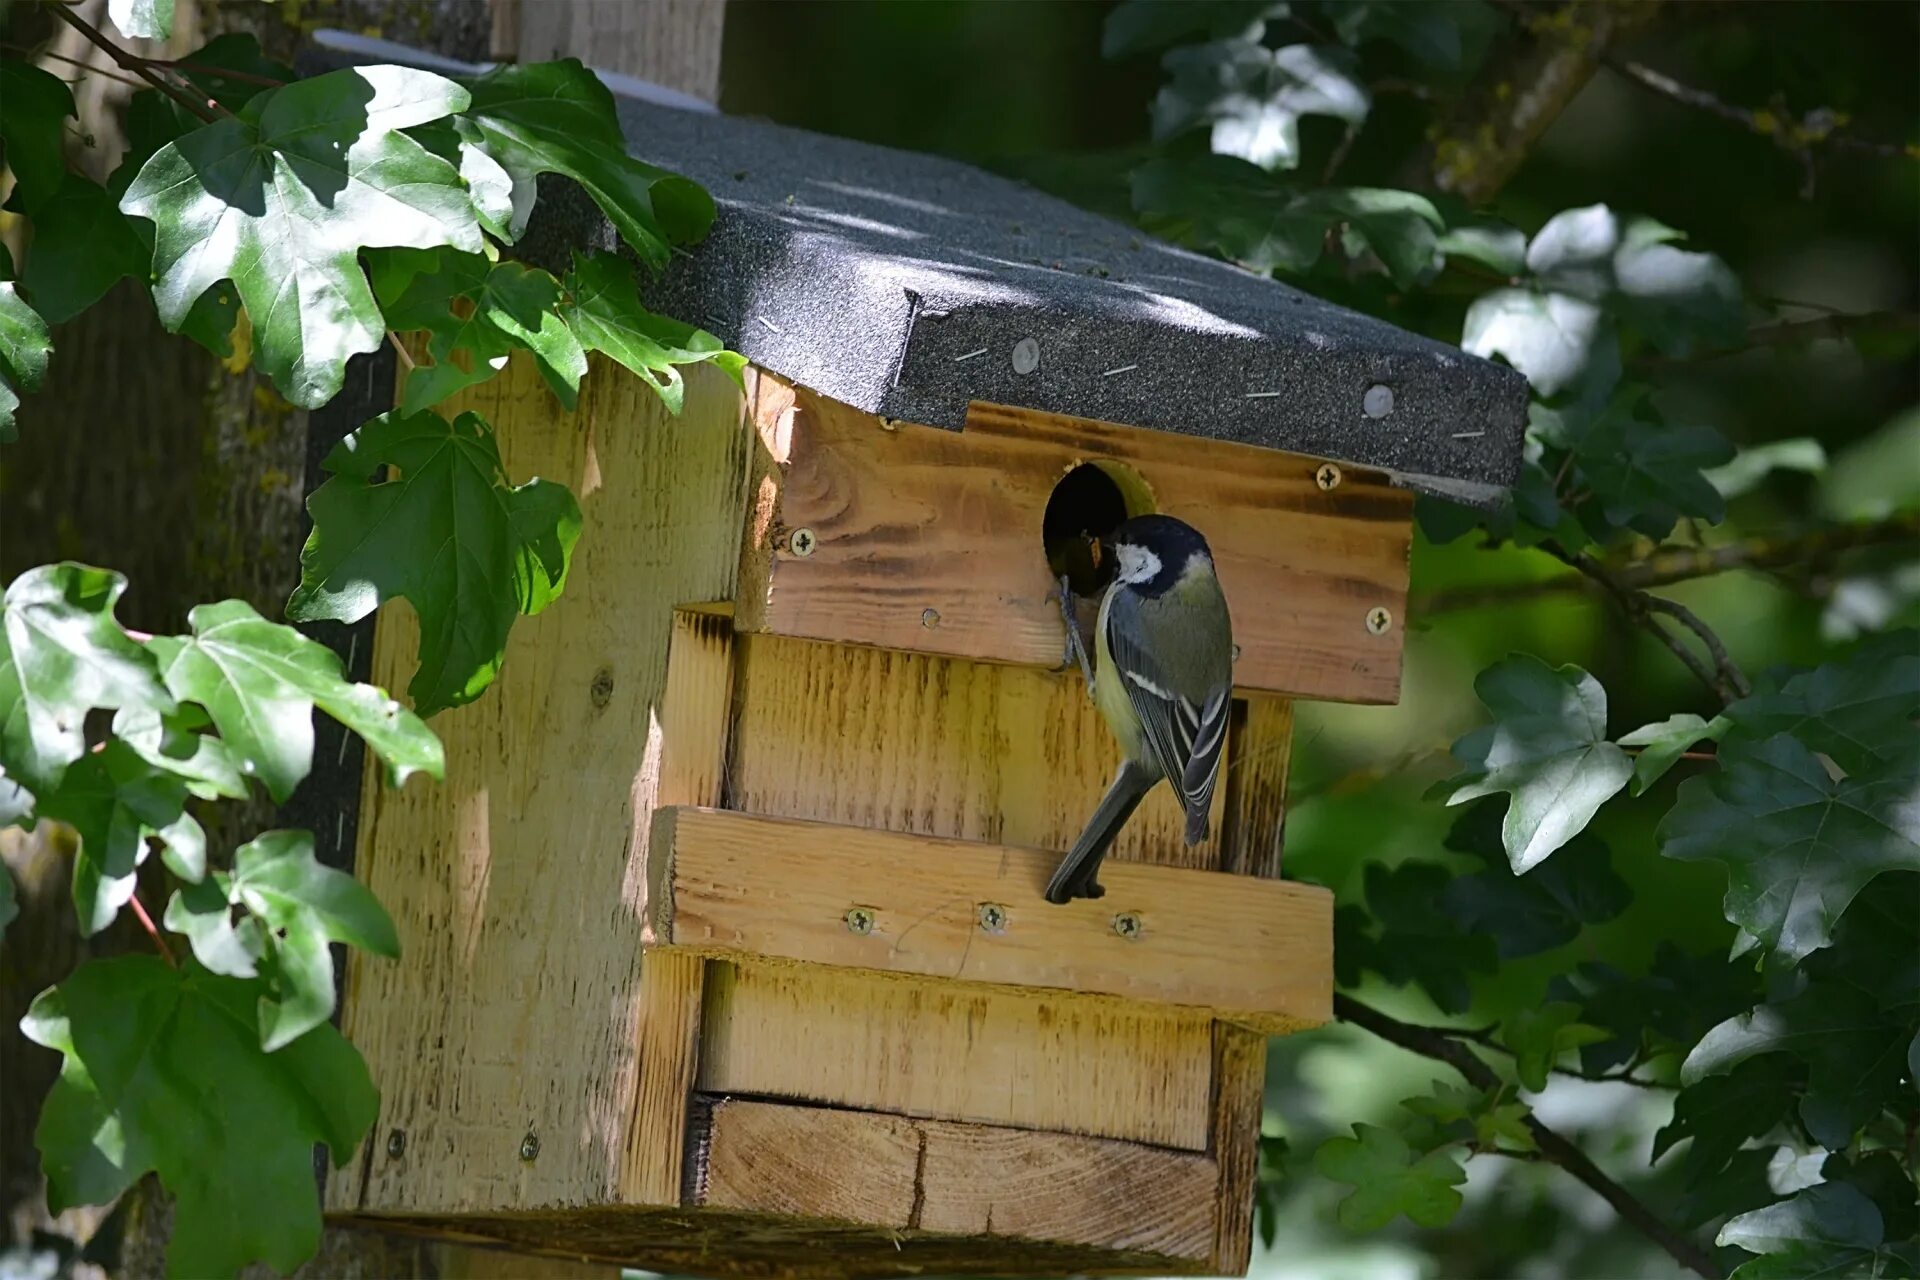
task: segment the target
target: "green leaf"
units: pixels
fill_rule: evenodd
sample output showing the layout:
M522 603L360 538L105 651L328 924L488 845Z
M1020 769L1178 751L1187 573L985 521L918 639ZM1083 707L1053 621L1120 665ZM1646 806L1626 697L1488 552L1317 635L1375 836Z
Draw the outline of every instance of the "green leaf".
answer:
M77 114L71 92L61 79L26 62L10 58L0 58L0 100L7 108L0 115L0 158L14 175L15 185L9 205L30 216L61 187L65 174L65 121Z
M1762 684L1753 695L1727 708L1737 739L1753 742L1780 733L1790 734L1814 751L1826 756L1850 775L1877 774L1910 762L1916 746L1914 710L1920 703L1920 633L1907 627L1873 637L1857 647L1847 658L1787 677L1775 688Z
M1808 1062L1807 1088L1798 1105L1801 1118L1817 1141L1831 1149L1847 1146L1856 1130L1877 1114L1899 1083L1906 1044L1905 1029L1888 1018L1872 997L1852 986L1831 982L1814 982L1797 995L1776 1004L1765 1004L1711 1029L1683 1062L1682 1078L1688 1085L1725 1072L1761 1054L1789 1053Z
M1297 192L1268 171L1235 156L1209 155L1180 158L1158 157L1133 170L1129 178L1133 207L1150 231L1192 247L1217 253L1256 272L1304 272L1320 260L1330 220L1323 211L1296 205Z
M1739 450L1732 461L1705 472L1706 478L1724 498L1730 499L1754 490L1767 476L1776 471L1789 471L1818 475L1827 469L1826 451L1819 441L1808 436L1775 441Z
M166 865L184 880L195 881L205 875L205 834L196 820L184 812L186 788L177 777L153 768L122 742L110 740L101 750L90 753L67 769L59 786L39 797L38 814L71 824L81 841L74 860L73 889L75 907L83 932L91 937L109 925L134 892L136 867L145 859L149 837L162 841Z
M1203 125L1211 127L1210 147L1216 153L1238 156L1266 168L1295 168L1299 163L1298 120L1305 115L1332 116L1356 125L1365 120L1371 105L1370 93L1355 76L1355 61L1347 49L1298 44L1270 50L1255 40L1231 39L1173 49L1162 60L1172 79L1156 98L1152 110L1154 138L1162 141Z
M228 744L217 737L198 731L211 723L199 707L187 707L167 716L146 708L128 708L117 712L112 723L113 734L150 765L181 778L190 794L206 801L218 798L243 799L248 795L245 777Z
M0 444L17 439L15 412L20 405L19 392L36 390L43 380L52 348L50 333L45 320L19 295L17 284L0 281Z
M1355 1137L1331 1137L1315 1152L1315 1169L1321 1176L1356 1187L1341 1201L1335 1213L1341 1225L1351 1232L1377 1231L1402 1212L1420 1226L1437 1227L1448 1224L1463 1202L1457 1187L1467 1175L1450 1149L1419 1155L1396 1132L1366 1123L1354 1126Z
M1882 1148L1851 1156L1844 1152L1831 1153L1822 1165L1822 1174L1829 1183L1844 1183L1857 1189L1870 1200L1880 1212L1886 1237L1897 1240L1913 1240L1920 1237L1920 1205L1913 1177L1904 1168L1900 1155L1891 1149Z
M1803 1085L1802 1073L1789 1057L1765 1054L1742 1062L1723 1074L1707 1076L1688 1084L1675 1096L1672 1119L1655 1134L1650 1156L1655 1161L1676 1144L1690 1140L1680 1168L1690 1185L1725 1166L1748 1140L1761 1138L1787 1118Z
M0 607L0 772L34 790L54 788L65 769L85 752L84 719L92 708L141 708L164 713L175 709L149 654L120 628L113 611L127 583L123 575L70 562L31 569L10 583Z
M1463 813L1447 837L1445 848L1482 857L1488 869L1454 878L1439 897L1439 907L1461 933L1491 936L1502 959L1512 959L1549 950L1574 940L1585 926L1615 919L1630 903L1632 892L1610 866L1607 846L1587 832L1573 838L1559 856L1521 876L1512 870L1503 845L1499 805L1479 803Z
M263 983L215 976L191 963L177 972L150 955L87 961L61 984L37 997L21 1025L26 1037L66 1056L61 1072L42 1110L36 1136L55 1213L77 1204L106 1204L151 1170L176 1199L168 1263L170 1277L227 1276L254 1259L290 1273L315 1251L322 1228L313 1169L313 1146L325 1143L336 1165L344 1165L377 1116L378 1097L359 1054L330 1026L321 1026L274 1054L260 1049L253 1010Z
M1624 735L1617 740L1620 746L1637 746L1643 748L1635 758L1631 794L1640 796L1676 764L1681 756L1700 741L1719 741L1732 723L1724 716L1716 716L1711 722L1691 713L1677 713L1664 721L1647 724Z
M1535 1093L1545 1089L1550 1072L1562 1055L1587 1044L1607 1039L1606 1031L1580 1022L1581 1010L1576 1004L1555 1001L1517 1011L1503 1022L1500 1029L1500 1040L1515 1054L1517 1075L1523 1087Z
M1651 411L1643 386L1623 388L1601 412L1538 413L1530 419L1550 443L1571 450L1577 463L1577 479L1590 487L1609 528L1630 528L1654 540L1665 539L1681 516L1695 516L1715 524L1725 517L1725 502L1705 473L1733 459L1733 446L1712 428L1664 423Z
M1434 863L1409 861L1390 868L1380 863L1368 863L1364 872L1366 910L1347 903L1335 912L1335 960L1337 981L1343 986L1356 986L1363 971L1371 969L1393 985L1419 984L1445 1013L1462 1013L1471 1002L1471 975L1496 972L1495 941L1485 934L1463 932L1433 906L1451 879L1447 871Z
M265 925L269 987L259 998L259 1025L262 1047L273 1052L327 1022L335 1005L334 969L327 942L339 942L390 957L398 957L399 945L392 921L371 891L350 875L322 866L315 859L310 831L270 831L237 849L228 900L247 909Z
M1466 352L1490 358L1498 355L1527 377L1537 395L1550 398L1573 389L1584 398L1602 396L1620 377L1621 360L1617 335L1596 303L1564 293L1543 293L1524 288L1503 288L1482 295L1473 302L1465 318L1460 345Z
M109 0L108 11L113 24L123 35L133 39L165 40L171 37L174 20L175 0Z
M515 615L536 611L561 592L580 527L579 507L563 486L537 479L510 488L491 428L477 414L463 413L451 423L432 413L394 413L377 417L334 447L322 465L334 475L308 499L315 526L302 553L302 581L286 607L290 619L357 621L391 598L406 597L421 619L420 666L408 688L421 715L472 700L496 675ZM398 469L398 479L383 476L387 467Z
M421 329L430 332L429 352L435 362L412 370L406 376L402 409L414 413L498 372L516 347L532 350L542 374L567 408L572 408L588 363L579 342L554 309L560 297L560 283L547 272L512 262L490 263L481 255L442 250L387 250L376 258L372 279L388 324L395 329ZM462 302L461 315L452 310L456 301Z
M1515 655L1481 673L1474 688L1496 721L1456 741L1452 755L1470 772L1444 784L1450 805L1503 792L1512 795L1503 826L1504 845L1515 873L1525 873L1586 827L1598 807L1626 784L1633 768L1625 753L1606 738L1606 696L1598 681L1575 665L1554 668L1529 655Z
M711 362L740 383L746 358L728 350L718 338L703 330L649 312L641 306L632 269L615 255L597 252L589 255L574 254L574 267L562 284L568 297L559 313L584 349L604 353L646 381L674 415L681 410L685 390L679 366Z
M1476 0L1460 0L1439 6L1420 0L1338 0L1328 7L1337 35L1350 46L1358 46L1374 39L1384 39L1399 46L1417 61L1447 72L1461 72L1477 61L1498 21L1496 13Z
M1287 0L1122 0L1108 13L1103 26L1101 56L1111 59L1149 51L1182 41L1191 36L1215 40L1235 36L1257 41L1267 20L1286 17L1290 9Z
M1508 224L1491 219L1479 219L1447 229L1436 241L1436 248L1449 258L1457 257L1478 263L1503 276L1516 276L1524 270L1527 239L1524 233Z
M1436 1146L1444 1143L1471 1140L1477 1149L1488 1151L1532 1151L1537 1146L1532 1132L1526 1125L1528 1109L1524 1103L1503 1101L1493 1094L1469 1087L1436 1082L1429 1095L1402 1100L1402 1107L1440 1126Z
M166 927L187 936L196 959L212 973L249 979L258 975L258 963L267 948L264 926L258 916L244 915L235 921L231 895L231 876L217 872L198 883L177 889L168 903L164 917Z
M1682 234L1643 217L1624 222L1604 204L1557 213L1534 237L1527 251L1527 266L1545 288L1609 306L1670 356L1686 356L1700 339L1712 345L1735 345L1744 334L1744 308L1737 278L1717 256L1674 248Z
M1881 1214L1869 1198L1850 1184L1826 1182L1805 1188L1789 1198L1731 1219L1721 1230L1715 1243L1725 1246L1735 1246L1759 1254L1781 1253L1797 1245L1810 1244L1834 1248L1875 1249L1882 1243L1884 1230Z
M256 362L289 400L309 409L325 403L339 390L348 357L374 349L384 336L379 309L356 257L362 248L384 246L481 248L482 234L459 171L399 131L465 108L469 94L453 82L427 72L391 66L368 66L337 71L258 94L234 117L219 119L165 146L146 163L121 202L122 210L155 223L154 293L163 323L177 332L197 300L222 279L231 279L252 320Z
M1657 946L1651 966L1644 974L1630 975L1602 961L1583 961L1572 974L1557 975L1548 986L1548 999L1577 1001L1583 1008L1582 1021L1608 1029L1612 1038L1582 1047L1582 1064L1589 1072L1605 1072L1637 1057L1688 1051L1712 1026L1753 1005L1761 995L1753 965L1730 959L1723 951L1694 955L1663 939Z
M1795 737L1779 734L1760 742L1729 738L1718 751L1719 772L1682 782L1676 804L1657 829L1662 854L1682 861L1718 860L1729 869L1725 915L1790 963L1829 944L1836 923L1862 887L1885 870L1920 869L1920 798L1914 794L1911 768L1833 779L1808 747Z
M477 128L488 152L511 176L513 215L507 240L514 240L523 232L535 198L537 175L557 172L579 183L613 224L624 242L647 264L657 269L666 265L673 246L697 242L705 236L716 213L711 197L697 183L634 159L627 152L610 91L576 59L503 67L469 83L473 99L466 116Z
M169 691L180 701L203 705L244 773L259 776L276 802L283 804L310 768L313 745L312 711L316 705L362 738L388 766L393 785L400 785L416 770L444 777L444 754L439 740L422 721L375 686L347 681L336 653L287 626L267 621L242 600L197 606L188 614L193 636L157 638L152 645Z
M76 174L69 174L57 191L34 216L34 238L26 259L23 280L40 314L51 325L74 317L100 299L119 280L128 276L145 281L149 260L149 247L104 187Z

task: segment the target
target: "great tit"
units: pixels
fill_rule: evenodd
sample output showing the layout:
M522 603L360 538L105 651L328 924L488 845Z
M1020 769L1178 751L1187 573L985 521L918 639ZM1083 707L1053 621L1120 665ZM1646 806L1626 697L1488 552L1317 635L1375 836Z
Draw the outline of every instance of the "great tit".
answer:
M1095 875L1112 841L1146 794L1163 778L1169 780L1186 812L1185 842L1190 846L1207 837L1209 806L1219 773L1231 705L1233 648L1229 615L1206 541L1196 529L1172 517L1156 514L1129 518L1096 543L1096 557L1111 577L1101 602L1095 636L1097 668L1091 677L1093 699L1124 750L1123 764L1089 822L1050 880L1045 897L1052 903L1104 895ZM1063 604L1072 612L1063 584Z

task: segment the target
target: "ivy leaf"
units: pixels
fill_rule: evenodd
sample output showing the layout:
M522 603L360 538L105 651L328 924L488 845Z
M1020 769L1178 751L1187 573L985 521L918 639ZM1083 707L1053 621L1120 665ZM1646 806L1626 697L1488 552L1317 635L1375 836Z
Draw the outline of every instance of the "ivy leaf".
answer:
M579 182L608 218L626 244L655 270L667 263L672 247L703 239L716 214L712 199L698 184L630 157L620 128L612 95L577 59L503 67L469 83L473 100L466 113L491 155L511 177L513 214L507 239L516 239L524 230L534 202L538 174L557 173Z
M205 835L198 822L184 811L187 791L180 779L152 767L121 742L111 740L67 769L59 787L39 797L38 815L69 823L79 835L80 845L74 859L73 890L75 907L83 932L91 937L109 925L134 892L136 868L145 859L149 837L162 841L166 864L184 880L196 881L205 875Z
M1570 390L1578 390L1582 399L1602 397L1620 377L1621 361L1618 337L1598 303L1563 293L1543 293L1524 288L1503 288L1477 297L1466 314L1460 345L1466 352L1489 358L1500 356L1527 378L1538 396L1550 398Z
M159 680L151 657L122 630L112 614L127 581L118 573L66 562L29 570L10 583L0 606L0 772L35 790L52 790L69 764L80 758L86 747L83 730L86 713L95 708L141 708L165 713L175 706Z
M334 969L327 942L339 942L389 957L398 957L399 945L393 922L371 891L351 876L317 863L310 831L283 830L267 832L237 850L227 898L233 905L243 905L264 924L269 988L260 995L258 1015L262 1048L272 1053L328 1021L335 1004Z
M1453 878L1439 897L1439 907L1461 933L1491 936L1502 959L1512 959L1552 949L1573 940L1585 926L1611 920L1625 910L1633 894L1611 867L1606 846L1588 832L1575 837L1558 857L1522 876L1514 873L1506 857L1501 835L1499 805L1479 804L1463 813L1445 840L1445 848L1478 856L1488 863L1486 870Z
M50 333L45 320L19 295L17 284L0 281L0 444L17 439L15 413L20 404L19 392L37 390L44 377L52 347Z
M1297 167L1299 160L1298 121L1304 115L1333 116L1354 125L1364 121L1372 105L1367 89L1355 76L1356 61L1346 49L1298 44L1271 50L1254 40L1232 39L1172 49L1162 61L1172 78L1152 105L1154 139L1163 141L1200 125L1211 125L1211 151L1243 158L1268 169Z
M275 801L283 804L310 768L313 745L312 711L316 705L362 738L387 765L393 785L401 785L416 769L436 778L445 776L441 742L422 721L374 686L347 681L336 653L287 626L269 622L242 600L196 606L189 614L192 636L156 638L151 645L169 691L180 701L203 705L245 774L258 775Z
M16 181L9 205L19 211L31 215L60 188L65 177L64 140L65 120L77 115L71 92L61 79L29 63L11 58L0 58L0 99L7 107L0 115L0 155Z
M1708 859L1725 863L1729 872L1726 916L1790 963L1829 944L1836 923L1859 891L1881 872L1920 868L1920 798L1913 795L1911 768L1833 779L1805 743L1784 733L1761 741L1728 740L1718 753L1721 768L1712 776L1687 779L1657 833L1663 855L1685 861Z
M659 395L671 413L679 414L685 391L679 366L711 362L741 383L746 358L728 350L718 338L708 332L650 312L641 306L632 269L622 260L607 253L575 254L573 269L562 284L568 296L560 314L586 351L601 351L646 381Z
M336 446L322 464L333 476L308 499L315 526L302 553L302 578L286 609L295 621L358 621L387 599L406 597L421 619L420 666L408 689L421 716L472 700L493 680L515 615L536 612L561 593L581 523L578 506L564 486L538 479L510 488L492 430L477 414L463 413L451 423L432 413L392 413L375 418ZM388 467L398 469L398 478L383 477Z
M395 329L422 329L430 333L429 352L435 362L407 372L402 409L414 413L496 373L516 347L532 350L543 375L567 408L572 409L588 363L578 340L553 309L560 296L560 283L545 271L512 262L489 263L482 255L442 250L399 249L379 254L371 277L388 324ZM462 302L461 315L452 308Z
M199 731L212 723L200 707L183 707L168 716L146 708L129 708L117 712L112 723L113 735L154 768L180 776L189 793L203 800L247 798L246 779L228 744L217 737Z
M1552 443L1571 450L1578 465L1578 477L1591 487L1608 528L1629 528L1657 541L1666 537L1681 516L1693 516L1716 523L1725 517L1725 500L1704 474L1734 458L1734 447L1713 428L1664 423L1650 412L1644 387L1629 387L1616 394L1604 410L1596 414L1543 412L1530 419Z
M1563 1054L1581 1046L1607 1039L1607 1032L1581 1022L1581 1009L1577 1005L1557 1001L1518 1011L1504 1021L1499 1031L1501 1040L1515 1054L1517 1075L1523 1087L1535 1093L1545 1089L1551 1069Z
M186 885L174 892L163 915L166 927L187 936L195 958L211 972L226 976L248 978L257 976L259 960L266 950L265 930L259 917L244 914L235 922L231 896L231 877L217 871L199 883Z
M114 26L125 36L135 39L165 40L171 37L174 19L175 0L109 0L108 11Z
M1214 40L1237 36L1256 41L1267 20L1288 16L1289 0L1122 0L1108 14L1103 25L1102 56L1111 60L1177 43L1191 36Z
M1321 1176L1356 1187L1340 1203L1335 1213L1342 1226L1353 1233L1378 1230L1402 1212L1420 1226L1439 1227L1450 1221L1463 1202L1457 1187L1467 1175L1450 1149L1418 1154L1395 1132L1371 1124L1355 1125L1354 1137L1331 1137L1315 1152L1315 1169Z
M378 1098L361 1057L333 1027L322 1025L274 1054L260 1049L253 1008L264 984L215 976L194 963L174 971L153 955L87 961L61 984L37 997L21 1025L26 1037L65 1056L61 1073L42 1110L36 1136L55 1213L76 1204L106 1204L151 1170L176 1199L168 1267L171 1277L229 1276L254 1259L289 1273L314 1253L322 1221L314 1185L313 1146L325 1143L336 1165L344 1165L377 1116Z
M1907 1035L1883 1013L1872 997L1852 986L1831 982L1814 982L1797 995L1777 1004L1765 1004L1711 1029L1682 1063L1682 1080L1689 1085L1724 1072L1763 1054L1789 1053L1808 1062L1808 1083L1799 1105L1800 1116L1815 1140L1831 1149L1846 1148L1855 1130L1875 1116L1899 1084Z
M1476 680L1476 693L1495 717L1495 723L1467 734L1455 743L1452 754L1470 772L1440 786L1451 791L1449 805L1503 792L1512 795L1503 826L1504 843L1514 872L1525 873L1585 828L1600 805L1625 785L1633 769L1625 753L1606 738L1606 694L1596 679L1576 666L1552 667L1529 655L1516 655L1484 671Z
M379 309L356 257L362 248L399 245L480 250L483 238L459 171L400 131L466 108L467 90L432 73L393 66L348 68L259 93L234 116L201 127L162 148L144 165L120 203L124 211L155 223L154 294L164 324L179 331L198 298L229 277L252 319L256 362L290 400L309 409L325 403L340 389L348 357L374 349L384 336Z
M1762 689L1727 709L1740 739L1758 740L1780 733L1790 734L1814 751L1826 755L1849 774L1873 774L1910 759L1915 746L1914 709L1920 705L1920 633L1906 627L1879 635L1859 645L1848 658L1788 677L1775 689Z
M1650 1157L1656 1161L1679 1142L1691 1140L1680 1167L1688 1184L1696 1183L1727 1164L1747 1140L1763 1137L1786 1118L1803 1086L1802 1073L1788 1057L1767 1054L1743 1062L1723 1074L1703 1077L1687 1085L1675 1096L1672 1119L1655 1134Z
M1637 746L1643 748L1635 759L1631 795L1641 795L1664 775L1684 754L1700 741L1719 741L1732 723L1724 716L1716 716L1711 722L1691 713L1678 713L1661 722L1649 723L1617 739L1620 746Z
M1845 1182L1825 1182L1803 1189L1790 1198L1733 1218L1721 1229L1715 1244L1739 1247L1758 1254L1780 1254L1809 1244L1832 1250L1876 1250L1885 1237L1881 1212L1865 1194Z
M76 174L68 174L58 190L34 215L34 236L22 279L43 319L53 325L74 317L100 299L120 278L131 277L145 281L150 249L104 187Z
M1364 871L1366 910L1350 904L1337 908L1335 915L1335 959L1337 980L1344 986L1356 985L1363 971L1371 969L1393 985L1419 984L1442 1010L1453 1015L1464 1012L1471 1001L1471 974L1490 974L1496 970L1496 948L1491 936L1463 932L1432 906L1451 878L1444 868L1429 862L1405 862L1393 867L1369 862Z
M1437 239L1436 248L1446 256L1463 258L1480 264L1500 275L1510 277L1519 275L1524 269L1527 240L1525 234L1509 224L1492 219L1477 219L1451 227Z

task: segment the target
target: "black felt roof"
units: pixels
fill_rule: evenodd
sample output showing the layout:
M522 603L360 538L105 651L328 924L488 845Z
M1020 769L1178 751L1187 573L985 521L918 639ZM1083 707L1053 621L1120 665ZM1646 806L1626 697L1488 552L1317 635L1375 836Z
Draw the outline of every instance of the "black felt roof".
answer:
M613 77L624 132L634 155L702 182L720 209L710 237L651 287L649 303L671 316L706 327L759 365L873 414L959 429L973 399L1270 447L1384 469L1412 488L1487 503L1511 483L1519 465L1528 394L1519 373L1235 267L1179 249L1020 184L956 162L709 112L675 109L625 93ZM529 239L611 246L612 227L580 196L546 199Z

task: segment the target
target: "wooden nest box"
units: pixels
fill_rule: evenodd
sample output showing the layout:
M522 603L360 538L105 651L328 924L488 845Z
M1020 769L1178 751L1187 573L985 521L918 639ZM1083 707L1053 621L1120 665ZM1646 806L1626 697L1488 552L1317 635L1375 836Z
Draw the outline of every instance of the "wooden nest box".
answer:
M1332 906L1327 892L1278 878L1292 698L1391 703L1399 691L1412 491L1491 498L1514 476L1526 404L1518 375L959 165L755 123L622 101L623 124L645 158L703 181L722 206L711 240L658 283L657 307L716 332L752 360L746 394L711 368L692 370L677 419L634 377L602 363L568 415L520 362L465 401L496 425L511 474L567 481L586 524L565 598L517 627L498 687L435 722L448 747L445 785L363 786L355 866L397 917L404 960L351 960L343 1020L384 1094L365 1157L326 1188L335 1220L706 1275L1241 1273L1248 1262L1266 1038L1330 1018ZM1115 771L1118 752L1068 661L1044 542L1050 526L1148 510L1180 515L1209 537L1235 621L1238 692L1211 839L1190 849L1164 787L1121 834L1101 900L1048 906L1040 890ZM404 686L414 665L413 626L387 612L376 633L374 678ZM535 239L560 249L612 238L557 191Z

